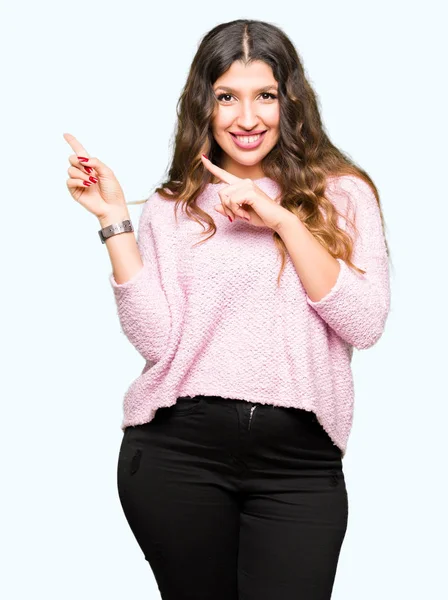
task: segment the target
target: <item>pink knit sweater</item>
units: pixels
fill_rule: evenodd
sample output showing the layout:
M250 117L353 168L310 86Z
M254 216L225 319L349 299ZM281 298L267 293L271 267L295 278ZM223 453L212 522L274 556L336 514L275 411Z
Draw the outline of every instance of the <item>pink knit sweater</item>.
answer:
M204 239L202 226L186 217L180 207L176 225L173 203L154 193L144 205L139 222L137 239L144 266L132 279L118 285L111 272L110 279L123 332L146 361L143 371L130 385L124 397L124 417L121 428L151 421L158 407L173 405L180 396L207 395L313 411L333 442L345 453L353 418L354 389L351 366L353 348L366 349L375 344L383 333L390 306L389 268L378 205L370 188L360 179L349 175L328 179L327 196L341 211L354 210L359 237L355 239L353 263L366 271L365 275L358 274L339 258L340 271L334 287L318 302L310 301L288 254L286 268L277 287L280 262L270 227L256 227L238 218L232 223L212 208L221 202L217 192L226 183L208 184L196 203L215 220L217 231L211 239L193 248L194 242ZM254 182L273 199L279 190L277 182L265 177ZM345 218L339 223L346 228Z

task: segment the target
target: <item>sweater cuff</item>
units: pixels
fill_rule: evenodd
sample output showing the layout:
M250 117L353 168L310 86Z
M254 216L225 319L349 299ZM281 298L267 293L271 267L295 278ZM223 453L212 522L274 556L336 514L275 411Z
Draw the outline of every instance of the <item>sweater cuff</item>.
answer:
M306 297L307 303L313 307L318 308L322 307L323 308L333 303L335 299L337 300L338 293L343 286L343 282L346 274L346 272L349 268L347 264L340 258L336 258L340 265L339 273L337 279L335 283L328 293L322 298L318 301L312 301L307 294Z

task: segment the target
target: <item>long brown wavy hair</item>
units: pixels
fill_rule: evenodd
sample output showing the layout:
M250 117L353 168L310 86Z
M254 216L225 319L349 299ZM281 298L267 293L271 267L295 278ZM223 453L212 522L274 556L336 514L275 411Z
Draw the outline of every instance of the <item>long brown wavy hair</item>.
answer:
M229 69L235 60L247 65L253 61L262 61L271 67L279 88L278 93L280 109L279 141L260 163L265 177L273 179L279 186L282 206L297 215L308 229L333 257L339 257L360 273L366 272L352 263L353 240L348 233L338 227L337 219L339 214L334 205L325 195L328 177L356 175L371 187L379 206L383 231L385 227L378 191L369 175L340 150L333 145L324 129L319 112L317 97L305 75L303 65L293 44L279 27L263 21L240 19L217 25L203 37L191 65L185 85L177 104L177 121L174 138L174 152L167 178L155 191L164 199L175 202L175 216L180 203L188 217L204 226L204 222L209 225L205 233L212 235L198 243L203 243L216 233L216 226L212 217L196 205L196 200L214 176L203 166L200 156L203 152L214 164L221 166L222 150L214 139L211 129L211 120L218 103L213 88L214 82ZM281 267L278 278L278 285L286 263L286 247L279 234L275 231L272 236L281 256ZM390 251L384 234L387 255L390 259ZM145 203L148 199L127 204Z

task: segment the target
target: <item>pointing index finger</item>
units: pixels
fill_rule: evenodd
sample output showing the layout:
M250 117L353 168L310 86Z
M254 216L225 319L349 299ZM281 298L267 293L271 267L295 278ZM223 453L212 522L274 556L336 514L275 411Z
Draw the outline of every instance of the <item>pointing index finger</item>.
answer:
M89 154L88 154L86 149L83 146L74 136L68 133L64 133L63 136L64 138L71 147L76 154L76 156L81 156L89 158Z
M233 184L237 183L242 180L236 176L229 173L223 169L215 165L208 159L203 155L201 155L202 160L204 165L208 170L222 181L229 184Z

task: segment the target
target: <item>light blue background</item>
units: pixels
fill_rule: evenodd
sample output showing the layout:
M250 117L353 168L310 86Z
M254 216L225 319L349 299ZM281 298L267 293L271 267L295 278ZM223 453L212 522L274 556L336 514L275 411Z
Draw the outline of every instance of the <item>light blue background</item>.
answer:
M159 597L155 580L124 518L116 488L116 465L121 438L122 400L127 387L140 372L144 362L121 332L108 278L111 268L106 248L99 242L97 219L71 199L66 187L69 147L61 135L65 132L75 134L92 156L98 156L115 171L129 201L145 198L162 180L170 157L177 100L201 37L218 23L243 18L266 20L281 27L296 46L319 98L323 120L333 142L367 170L379 188L393 261L391 311L383 338L370 350L354 352L355 414L344 467L349 497L349 521L334 586L333 600L446 599L447 533L447 285L446 232L447 227L446 10L445 2L303 2L203 2L94 1L42 2L1 2L0 48L2 53L1 136L1 299L2 305L1 566L0 595L6 599L85 600ZM129 208L136 225L143 205Z

